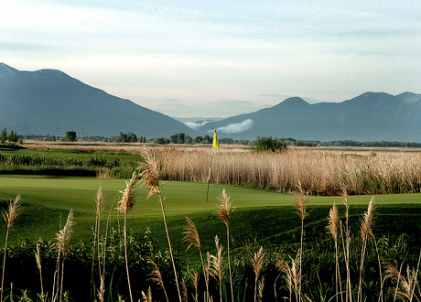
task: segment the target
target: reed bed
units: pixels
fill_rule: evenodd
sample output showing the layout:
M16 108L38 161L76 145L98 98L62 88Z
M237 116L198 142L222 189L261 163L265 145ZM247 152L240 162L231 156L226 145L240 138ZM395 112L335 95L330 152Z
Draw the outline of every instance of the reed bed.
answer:
M278 153L274 152L270 153L244 152L231 151L219 152L213 156L212 165L211 182L215 183L246 186L269 189L285 192L292 192L299 181L306 194L319 195L337 195L343 188L350 194L382 194L414 192L420 192L421 184L421 152L357 152L317 150L291 148L286 152ZM210 151L197 149L191 150L180 148L163 147L153 149L163 167L162 178L166 180L201 182L207 182L210 163Z

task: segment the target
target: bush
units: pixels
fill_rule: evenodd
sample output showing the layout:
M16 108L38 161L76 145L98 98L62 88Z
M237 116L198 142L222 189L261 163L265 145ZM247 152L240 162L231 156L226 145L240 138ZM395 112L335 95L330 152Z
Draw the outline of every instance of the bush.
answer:
M278 151L285 151L287 148L287 144L285 140L283 138L281 139L269 137L257 137L255 144L254 150L258 152L265 151L273 151L271 152Z

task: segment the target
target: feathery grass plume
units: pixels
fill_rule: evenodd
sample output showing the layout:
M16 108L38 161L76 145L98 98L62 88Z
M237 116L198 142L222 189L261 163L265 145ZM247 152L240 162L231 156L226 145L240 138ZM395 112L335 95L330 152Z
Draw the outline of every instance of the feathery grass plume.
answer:
M104 209L103 194L101 186L97 191L97 195L95 200L96 206L96 219L95 223L94 236L92 246L92 256L91 269L90 290L90 300L92 300L93 290L93 279L95 262L95 258L97 239L97 235L98 237L98 262L100 267L99 239L100 225L100 223L101 215Z
M124 244L126 268L126 272L131 302L133 302L129 270L128 258L127 245L127 215L129 211L133 208L135 201L137 195L135 191L135 187L138 183L138 176L135 170L132 175L131 179L128 183L126 180L126 189L119 192L123 195L119 202L118 211L124 214Z
M143 148L141 152L143 159L139 167L142 172L140 174L142 185L146 185L150 189L148 194L148 198L154 195L158 195L158 199L161 207L166 233L169 249L171 259L172 263L179 301L182 302L182 297L176 268L169 232L165 213L164 204L164 199L162 196L162 186L159 185L159 178L161 173L158 168L158 164L156 159L150 150Z
M155 157L150 150L143 147L140 153L143 158L143 162L140 162L139 168L142 172L140 173L140 177L143 184L147 186L150 190L148 194L148 198L153 195L160 194L161 192L161 188L159 184L159 180L161 173L158 167L158 163Z
M195 292L194 301L197 302L198 302L198 291L200 276L198 272L194 270L192 271L191 271L189 275L191 280L192 280L193 288L194 286Z
M416 296L414 291L416 283L417 283L416 278L417 278L415 270L411 270L408 266L406 272L406 277L402 275L400 271L398 271L395 265L388 261L384 261L383 263L386 269L385 274L385 280L390 278L393 282L397 284L395 297L403 301L412 301L413 297L418 301L420 301L420 297Z
M63 256L62 265L62 274L61 281L63 281L64 258L68 251L68 244L70 240L72 231L73 224L74 214L73 210L70 210L67 219L65 226L56 234L56 247L58 251L56 267L54 274L53 286L52 293L52 300L55 301L58 293L55 292L56 288L56 282L58 283L60 280L59 274L60 266L61 256ZM59 299L61 300L63 291L63 282L61 282L60 295Z
M44 301L44 291L43 286L42 269L41 256L39 246L39 242L36 244L36 248L35 255L37 267L39 271L40 276L41 294L41 301L45 302Z
M259 251L255 253L254 254L250 261L250 263L252 267L255 274L254 296L254 302L256 302L258 292L257 291L258 285L258 281L260 274L264 267L265 263L265 254L263 248L264 247L260 247Z
M289 300L290 301L291 301L292 291L292 276L290 268L287 262L279 255L280 258L276 261L275 265L276 269L280 272L276 278L274 284L274 293L276 302L278 301L277 292L277 286L276 284L279 277L284 273L286 275L282 278L285 280L289 290L290 295Z
M188 292L186 284L184 280L184 279L181 280L181 284L182 294L183 302L188 302Z
M209 283L207 275L205 269L204 261L202 251L199 234L197 229L194 223L190 218L186 216L186 221L187 225L184 229L184 230L183 234L185 235L183 239L183 241L189 243L187 250L192 246L196 246L199 252L200 257L203 271L205 279L206 291L206 295L209 296Z
M360 271L359 278L358 297L357 302L362 302L363 298L362 297L362 292L363 272L365 255L367 243L368 235L374 235L372 229L374 218L374 212L375 208L374 203L374 197L372 197L368 206L368 210L364 214L361 220L361 228L362 246L360 266L359 271Z
M211 264L211 269L210 273L219 283L220 302L224 301L223 300L222 289L222 282L224 275L225 272L223 266L223 259L222 252L223 248L220 244L219 238L216 234L215 239L215 241L217 252L216 256L212 255L210 256Z
M262 302L263 297L263 293L265 284L265 280L264 275L258 282L258 300L256 301Z
M9 232L13 225L17 217L19 216L21 207L21 196L22 195L18 194L13 202L11 201L8 206L8 211L2 210L3 217L6 223L7 228L6 233L3 261L2 277L1 294L0 301L3 301L4 289L5 267L6 267L7 247L8 242Z
M335 202L329 212L328 225L326 228L333 238L335 243L335 278L336 302L338 302L339 297L339 293L340 291L342 297L342 290L339 290L339 284L342 284L339 281L340 272L339 268L338 245L338 236L339 220L339 216L337 208Z
M127 214L133 208L137 194L136 195L135 187L138 183L138 179L137 181L138 176L136 172L137 171L133 172L132 176L129 182L126 181L126 189L119 192L122 194L122 198L119 202L118 211L122 213Z
M232 276L231 262L230 251L230 230L229 225L230 227L231 207L232 203L230 200L230 196L227 195L225 189L224 189L219 197L220 205L219 203L219 208L216 213L217 216L225 223L227 231L227 249L228 259L229 275L230 285L231 301L234 301L234 296Z
M296 196L294 207L297 209L296 214L300 217L301 221L301 234L300 247L299 264L299 268L300 274L301 276L302 266L303 243L304 231L304 220L308 214L308 213L306 209L307 205L307 200L304 194L304 191L300 181L298 181L298 183L295 194ZM299 300L300 302L302 300L301 295L301 281L298 288L298 292Z
M141 294L142 292L142 302L153 302L152 298L152 294L151 287L149 287L147 293L145 294L142 290Z
M209 283L212 267L212 256L208 250L206 256L206 260L207 258L205 269L205 281ZM204 301L206 302L210 302L212 299L209 292L206 292ZM209 284L207 284L207 289L209 286Z
M158 266L154 261L150 259L148 262L152 265L152 269L150 273L148 275L148 280L149 280L155 283L160 287L161 287L163 291L167 302L169 302L169 299L165 288L163 279L160 271Z
M345 231L346 241L344 251L346 270L346 287L345 291L346 297L346 302L350 301L351 302L352 302L352 294L351 290L352 286L351 283L350 260L350 244L351 240L349 226L349 209L348 194L345 185L343 185L341 190L340 195L343 196L344 200L343 202L345 206L345 219L346 217L345 226Z

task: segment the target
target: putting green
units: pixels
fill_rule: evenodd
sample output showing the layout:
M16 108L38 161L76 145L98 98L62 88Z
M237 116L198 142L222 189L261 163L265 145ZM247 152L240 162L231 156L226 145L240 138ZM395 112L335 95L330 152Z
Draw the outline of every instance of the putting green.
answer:
M11 176L0 176L0 197L4 200L14 199L19 192L21 194L23 202L27 204L37 204L48 208L63 209L72 209L77 212L94 213L96 192L98 188L102 187L107 205L117 207L117 202L120 197L119 191L125 188L124 180L72 177ZM293 195L257 189L226 185L211 184L209 188L209 195L208 202L206 202L207 184L171 181L161 183L163 187L162 195L166 197L165 204L165 210L168 215L177 215L198 212L214 211L218 203L218 198L224 188L231 199L233 207L238 208L263 207L291 206L295 200ZM147 188L138 189L138 195L135 207L130 213L131 216L156 215L161 215L161 209L156 196L147 199ZM376 204L392 204L415 203L421 204L421 194L404 194L378 195L374 196ZM344 201L342 197L324 197L308 196L308 205L332 205L334 201L339 205ZM372 196L349 196L349 204L368 204Z

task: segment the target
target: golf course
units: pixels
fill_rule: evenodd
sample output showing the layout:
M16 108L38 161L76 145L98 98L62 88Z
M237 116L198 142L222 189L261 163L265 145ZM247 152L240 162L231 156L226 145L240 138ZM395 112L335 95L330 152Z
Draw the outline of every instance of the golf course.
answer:
M44 275L56 276L54 270L56 243L67 227L71 213L71 230L62 259L79 266L79 270L67 269L70 279L76 278L79 282L61 284L76 301L90 292L101 285L101 280L110 280L105 300L114 301L119 298L129 300L131 291L125 282L124 255L123 251L128 237L130 268L136 281L144 284L132 292L138 297L151 286L155 296L164 299L162 288L148 272L160 263L161 277L168 285L168 291L177 296L176 283L169 260L174 257L173 262L194 302L194 291L201 291L218 298L218 287L228 302L230 294L230 266L232 261L235 272L242 275L237 281L236 301L252 301L257 292L253 290L253 280L265 276L266 282L278 282L277 275L283 272L288 276L288 269L282 270L276 266L279 261L300 261L303 277L290 287L279 281L279 288L274 290L272 285L262 289L263 301L273 301L273 295L278 291L286 297L298 295L305 289L307 297L320 295L313 286L321 281L325 297L335 297L335 292L328 283L335 282L335 246L331 237L332 209L338 209L336 241L343 242L344 253L336 260L346 262L346 241L351 252L349 269L342 265L339 270L344 278L358 279L359 263L362 253L357 251L367 244L366 260L360 262L371 269L365 272L366 278L376 278L371 284L364 284L365 297L379 296L379 287L388 285L378 277L379 259L408 263L408 269L415 266L421 244L420 237L421 193L412 192L404 194L309 194L312 190L286 189L263 188L256 185L244 185L226 183L154 179L155 185L150 185L142 171L149 171L143 162L144 155L127 153L95 153L95 158L104 159L101 168L114 169L106 178L98 176L99 167L90 168L92 153L72 150L49 150L49 155L65 162L71 156L76 163L80 152L80 164L75 176L66 176L67 171L75 171L63 164L52 166L23 164L15 166L4 163L0 175L0 204L4 213L8 214L8 205L20 194L19 214L10 229L6 217L1 229L8 230L7 236L0 237L0 243L8 246L8 261L32 265L31 274L36 274L34 247L43 246ZM196 286L191 276L192 270L200 271L203 264L194 245L210 255L219 255L224 274L211 279L205 276ZM134 180L109 176L118 174L114 163L111 167L107 161L118 162L117 168L139 173ZM99 263L104 259L104 275L97 264L93 270L94 283L89 286L90 257ZM256 276L253 259L259 259L259 248L265 251L265 264ZM155 175L170 175L168 166L161 156L158 161L152 148L151 159L161 163L162 172ZM368 238L360 235L363 222L369 211L371 216ZM5 278L22 289L26 281L19 280L18 274L10 272ZM42 156L46 162L46 152L25 150L19 150L33 157ZM122 211L122 207L130 186L130 209ZM39 293L39 280L25 287ZM214 158L214 173L219 173L221 162ZM187 218L194 224L194 236L188 226ZM99 190L102 204L99 217L98 207ZM180 150L181 154L189 153L195 156L195 151ZM174 256L168 254L169 239ZM200 244L191 241L192 236L197 240L200 234ZM97 177L90 176L89 170L96 171ZM62 171L54 176L54 167ZM216 180L222 175L213 175L211 180ZM182 173L195 170L186 167ZM226 212L220 212L225 201ZM229 157L233 154L221 154L220 157ZM354 290L353 295L359 295L359 289ZM7 157L7 152L2 152L3 159ZM302 282L303 290L297 286Z

